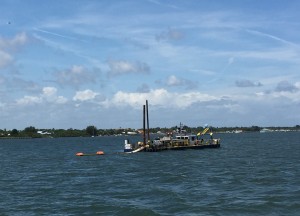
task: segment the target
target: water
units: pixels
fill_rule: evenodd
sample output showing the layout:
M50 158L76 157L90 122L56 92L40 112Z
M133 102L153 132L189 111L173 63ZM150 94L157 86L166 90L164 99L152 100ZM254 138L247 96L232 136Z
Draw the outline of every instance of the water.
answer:
M115 154L123 149L124 137L65 138L49 139L0 140L0 215L18 216L35 215L126 215L134 216L153 215L276 215L297 215L300 211L300 132L288 132L286 133L263 133L222 134L218 135L222 140L221 148L215 149L156 152L155 153ZM75 157L76 152L94 153L100 149L107 154L103 156Z

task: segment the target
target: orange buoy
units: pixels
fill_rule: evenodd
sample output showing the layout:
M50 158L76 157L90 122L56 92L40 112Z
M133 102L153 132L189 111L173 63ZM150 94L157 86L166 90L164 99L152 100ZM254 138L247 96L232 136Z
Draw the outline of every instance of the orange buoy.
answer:
M76 156L81 156L85 155L81 152L77 153L76 152Z
M96 154L99 155L104 155L104 152L102 151L97 151Z

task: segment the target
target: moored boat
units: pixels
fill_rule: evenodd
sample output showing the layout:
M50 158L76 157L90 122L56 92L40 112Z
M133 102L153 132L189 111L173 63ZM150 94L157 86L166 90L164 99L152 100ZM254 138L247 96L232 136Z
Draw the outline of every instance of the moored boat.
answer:
M148 152L152 152L166 150L176 150L195 149L212 148L216 148L220 147L220 139L213 138L213 133L210 127L206 127L203 131L196 134L187 134L182 128L181 122L178 131L173 134L170 134L166 136L152 140L150 139L149 130L148 106L148 102L146 100L146 105L144 105L144 110L143 117L144 115L143 134L143 142L139 142L134 144L130 143L128 139L125 140L124 147L124 153L134 153L144 151ZM145 116L147 116L147 133L146 133L145 122ZM148 134L147 138L146 134Z

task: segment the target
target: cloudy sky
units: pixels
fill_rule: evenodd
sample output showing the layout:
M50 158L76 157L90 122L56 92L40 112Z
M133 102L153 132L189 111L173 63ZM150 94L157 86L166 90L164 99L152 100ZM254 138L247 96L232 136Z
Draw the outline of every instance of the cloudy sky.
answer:
M1 0L0 15L0 129L23 129L28 126L39 128L75 128L82 129L89 125L94 125L98 128L142 128L142 106L147 98L149 103L150 127L169 127L177 125L181 122L189 126L202 126L206 124L218 127L225 126L294 126L300 123L300 1L292 0L285 1L267 0L258 1L248 0L200 0L181 1L177 0L76 0L45 1L33 0Z

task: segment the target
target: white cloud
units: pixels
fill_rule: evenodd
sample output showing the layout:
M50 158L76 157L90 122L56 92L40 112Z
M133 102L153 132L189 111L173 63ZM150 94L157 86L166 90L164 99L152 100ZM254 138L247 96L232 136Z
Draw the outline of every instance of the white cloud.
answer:
M43 95L48 96L48 97L51 96L55 95L57 91L57 89L53 87L44 87L43 90Z
M88 101L94 99L95 99L96 96L100 94L98 93L97 93L89 89L82 91L77 91L74 97L73 98L74 101Z
M278 92L274 91L270 93L254 94L248 94L246 95L238 93L228 96L220 94L208 94L196 91L184 92L171 92L162 88L160 89L153 89L147 92L142 93L118 91L111 97L105 100L98 101L98 98L100 94L89 89L82 91L77 91L73 99L74 103L68 103L72 106L78 104L76 113L65 106L60 106L60 115L69 120L69 124L77 125L81 125L72 118L80 113L87 113L87 110L97 110L94 115L101 115L101 113L106 113L112 117L118 116L121 118L120 112L125 112L134 115L135 109L140 110L145 103L145 99L149 101L152 116L156 118L156 125L161 126L169 125L172 122L176 121L177 117L186 123L199 124L194 121L200 121L209 122L215 125L225 125L229 123L234 125L245 121L246 118L249 124L256 124L252 121L261 121L258 123L263 123L259 117L252 119L247 116L258 112L260 117L264 115L273 116L279 109L272 111L271 107L276 107L284 102L295 109L295 104L300 103L300 91L294 92ZM57 106L48 106L63 103L67 103L67 99L61 96L57 96L57 89L53 87L44 87L40 96L25 96L17 101L17 105L21 106L36 105L43 106L43 113L48 113L54 115L55 110L57 110ZM238 120L233 120L233 116L238 116ZM85 103L96 101L98 103L93 103L85 104ZM32 112L23 108L24 112ZM268 107L268 111L265 111L266 107Z
M298 102L299 104L300 100L300 94L299 90L298 92L290 92L284 91L286 92L273 92L271 95L273 98L279 101L284 98L290 101L291 102Z
M13 56L13 52L25 44L28 40L27 35L23 32L24 33L17 34L14 38L8 39L7 39L0 37L0 69L12 63L14 59Z
M182 86L183 87L186 89L193 89L197 87L197 83L194 81L189 80L184 78L179 78L174 75L172 75L168 77L166 81L166 85L170 87Z
M0 68L2 68L6 66L12 62L13 58L11 55L6 52L0 50Z
M55 79L60 85L65 86L70 86L76 88L77 88L82 85L91 83L95 83L98 77L97 76L96 71L91 71L84 67L85 66L74 65L70 68L62 71L58 71L54 73Z
M183 109L188 107L195 103L211 101L220 100L221 98L198 92L178 93L171 93L164 89L156 89L146 93L129 93L120 91L115 94L109 104L115 106L131 106L134 108L140 108L141 105L144 104L147 99L151 101L151 105L166 108L178 109Z
M23 32L18 34L13 38L11 39L5 39L0 37L0 49L4 49L11 50L18 48L18 47L23 45L28 41L28 37L27 37L26 33Z
M137 61L138 62L132 62L121 60L109 60L108 63L108 65L110 69L108 72L108 75L111 76L118 75L122 75L132 73L139 74L146 74L150 72L150 70L149 66L145 63Z
M63 104L67 102L68 100L68 99L62 96L57 96L57 89L54 87L44 87L42 91L43 91L42 95L41 96L45 101L59 104Z
M27 105L42 104L48 102L48 103L59 104L63 104L67 102L68 100L68 99L62 96L57 96L57 89L54 87L45 87L42 89L42 93L38 96L29 96L27 95L22 98L16 100L16 104L19 105L24 106L22 105Z
M56 101L57 104L64 104L68 102L68 99L63 96L57 96Z
M182 84L181 80L176 77L177 76L172 75L168 77L167 81L167 85L172 86L177 86Z
M278 102L279 103L285 101L289 101L291 106L296 103L300 102L300 84L299 82L293 83L286 81L279 81L277 85L273 90L269 90L262 92L257 92L256 94L257 98L253 99L258 99L263 101L267 103L274 103ZM248 98L249 101L252 98Z
M21 105L21 106L25 105L29 105L38 104L42 103L42 99L41 97L31 96L24 96L23 98L19 99L16 101L17 105Z

